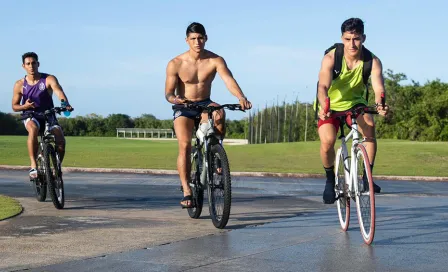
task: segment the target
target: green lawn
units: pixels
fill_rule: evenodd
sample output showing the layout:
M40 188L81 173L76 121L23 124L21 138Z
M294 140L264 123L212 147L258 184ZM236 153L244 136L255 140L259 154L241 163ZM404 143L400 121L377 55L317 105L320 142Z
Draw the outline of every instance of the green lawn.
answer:
M17 214L19 214L22 210L22 206L15 200L11 198L6 196L0 195L0 221L6 218L8 218Z
M161 141L129 140L113 138L78 137L67 137L67 155L63 166L80 167L122 168L165 169L176 169L177 145L176 141ZM319 155L319 142L270 144L234 146L225 145L230 161L232 171L248 171L306 173L323 173ZM418 142L391 140L379 140L378 153L374 171L375 175L432 176L448 176L448 142ZM0 165L28 165L29 161L26 146L26 137L18 136L0 136Z

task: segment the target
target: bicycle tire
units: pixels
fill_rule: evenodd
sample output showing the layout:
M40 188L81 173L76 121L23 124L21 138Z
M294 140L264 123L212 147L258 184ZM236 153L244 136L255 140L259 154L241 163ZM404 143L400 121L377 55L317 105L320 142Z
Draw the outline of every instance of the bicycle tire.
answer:
M46 144L44 150L46 171L45 171L47 183L49 191L52 201L54 205L57 209L63 209L65 202L64 191L64 187L60 169L56 157L56 152L51 144Z
M33 179L32 184L33 189L35 193L36 199L40 202L45 202L47 194L47 186L45 180L45 157L42 155L43 153L41 146L39 144L38 154L39 154L36 160L38 174L37 179Z
M375 222L376 218L375 205L375 197L373 185L373 180L370 166L370 162L364 145L360 144L355 147L356 165L356 173L357 183L355 186L355 193L358 218L361 232L364 242L369 245L373 242L375 231ZM368 185L368 189L367 191L364 185ZM363 181L367 178L366 182Z
M213 223L215 227L220 229L224 228L227 224L230 216L231 204L231 180L230 169L228 159L224 149L220 144L213 144L210 149L210 159L208 163L209 170L208 168L210 178L208 184L208 198L210 215ZM218 206L217 199L218 201L217 193L222 192L223 197L222 213L220 213L221 209ZM215 158L219 159L221 166L221 174L215 173ZM215 176L217 180L215 182ZM219 177L221 181L218 181Z
M335 164L336 168L335 176L336 176L335 188L337 200L337 208L339 220L341 227L343 231L347 231L349 226L350 218L350 199L348 195L348 186L346 183L346 172L349 173L349 169L345 168L343 155L341 147L337 151Z
M197 150L194 146L191 153L191 169L190 176L191 174L190 184L191 192L192 190L193 207L187 209L188 213L191 218L195 219L199 218L202 212L204 196L204 190L200 182L200 176L201 172L200 165L199 156L198 152L202 152L201 150Z

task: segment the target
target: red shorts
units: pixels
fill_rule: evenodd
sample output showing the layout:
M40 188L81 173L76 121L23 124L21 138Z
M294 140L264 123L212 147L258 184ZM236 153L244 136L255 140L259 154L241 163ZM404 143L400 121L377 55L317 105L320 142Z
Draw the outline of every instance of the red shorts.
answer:
M330 118L325 120L318 119L318 129L321 125L326 124L331 124L335 127L336 131L337 134L338 132L340 127L341 121L342 118L343 120L343 117L334 117L330 116ZM347 115L345 121L346 124L351 128L352 121L351 116L352 115ZM356 114L356 118L358 118L359 114Z
M318 119L318 128L324 124L331 124L335 127L336 131L337 134L340 127L342 117L336 117L330 116L330 118L325 120ZM350 128L351 126L352 121L350 115L347 115L346 117L346 122ZM363 104L358 104L354 106L351 108L355 108L361 106L366 106ZM357 113L356 118L358 118L359 114L358 115Z
M331 124L335 127L336 131L337 134L340 127L340 124L341 122L339 118L335 118L331 117L330 118L325 120L319 119L318 122L318 129L324 124Z

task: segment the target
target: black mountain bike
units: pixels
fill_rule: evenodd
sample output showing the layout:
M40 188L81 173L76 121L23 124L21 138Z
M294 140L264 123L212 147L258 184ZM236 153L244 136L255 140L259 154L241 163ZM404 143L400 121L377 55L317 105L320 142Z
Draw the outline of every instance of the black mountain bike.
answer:
M212 113L217 110L224 108L231 110L237 110L244 111L239 104L226 104L219 106L202 106L190 104L184 104L180 105L174 105L172 109L177 110L185 108L201 110L208 113L208 122L200 125L201 114L195 120L195 129L196 135L192 149L191 156L191 177L189 183L192 193L192 207L187 209L190 217L196 219L200 217L203 208L204 190L207 189L210 215L214 226L221 229L225 227L229 220L231 205L231 180L230 169L228 159L220 138L216 134L214 130L214 121Z
M39 202L43 202L46 200L47 192L47 185L54 206L58 209L63 209L65 203L64 192L64 186L62 176L62 171L58 152L55 143L55 136L52 134L48 118L56 113L59 114L68 109L60 107L55 107L42 113L38 112L29 112L22 114L23 117L19 120L24 120L30 118L45 118L45 128L43 132L39 130L38 147L38 151L36 160L37 164L37 170L38 174L36 178L32 180L32 185L36 195L36 197Z

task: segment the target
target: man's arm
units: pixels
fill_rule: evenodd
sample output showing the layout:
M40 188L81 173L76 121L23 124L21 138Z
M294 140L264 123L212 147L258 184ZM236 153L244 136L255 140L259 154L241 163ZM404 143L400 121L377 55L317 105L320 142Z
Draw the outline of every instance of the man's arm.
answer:
M331 54L333 53L328 53L330 54L325 55L323 59L321 64L321 68L319 74L318 95L318 99L321 106L322 107L324 107L326 98L328 97L328 89L330 88L332 80L332 71L334 64L334 55Z
M175 95L175 93L176 87L178 83L178 79L177 66L174 59L168 63L166 70L165 94L165 97L168 102L174 104L180 104L185 103L186 100Z
M231 93L235 96L240 100L246 98L238 84L234 78L230 70L229 70L225 61L222 57L217 57L216 62L217 71L220 76Z
M325 101L328 96L328 89L330 88L332 80L332 75L333 75L332 71L334 66L334 54L335 53L331 52L327 54L326 54L323 59L321 64L321 68L319 73L318 94L318 101L321 106L321 110L325 106ZM324 118L323 114L323 110L319 113L319 117Z
M384 109L381 101L381 96L383 92L385 96L384 78L383 77L382 68L382 64L380 60L376 57L373 58L373 59L371 75L371 81L375 96L375 102L377 105L377 111L378 111L380 115L386 116L387 115L389 110L389 106L385 105Z
M23 83L19 79L15 84L13 88L12 108L14 112L23 111L29 109L34 108L34 102L33 102L28 99L25 103L24 105L20 105L20 102L22 98L22 93Z
M372 87L374 91L375 97L375 103L380 104L381 104L381 92L385 92L384 81L382 70L382 65L381 61L377 58L375 57L372 64L371 79Z
M53 91L55 94L59 99L60 100L64 99L64 101L68 104L69 104L68 100L63 90L56 77L52 75L49 75L46 80L49 86Z
M236 81L233 77L233 76L230 70L229 70L225 61L222 57L217 57L216 60L217 60L216 67L218 73L231 93L239 99L239 103L241 107L243 110L252 108L252 106L251 102L249 102Z

